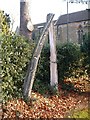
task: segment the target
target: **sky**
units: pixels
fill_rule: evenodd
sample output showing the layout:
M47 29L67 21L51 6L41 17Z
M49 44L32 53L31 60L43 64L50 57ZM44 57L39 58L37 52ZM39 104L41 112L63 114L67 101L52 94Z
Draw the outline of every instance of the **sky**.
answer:
M67 12L67 2L66 2L63 0L30 0L30 13L31 19L33 24L41 23L46 21L46 17L48 13L54 13L55 15L54 19L58 19L59 16L63 14L66 14ZM13 29L16 29L16 26L19 26L20 20L20 0L0 0L0 10L4 10L6 12L4 13L10 14L11 19L13 24ZM74 12L87 9L88 7L88 5L79 3L79 4L74 3L72 4L73 3L68 3L68 9L69 13L72 12Z

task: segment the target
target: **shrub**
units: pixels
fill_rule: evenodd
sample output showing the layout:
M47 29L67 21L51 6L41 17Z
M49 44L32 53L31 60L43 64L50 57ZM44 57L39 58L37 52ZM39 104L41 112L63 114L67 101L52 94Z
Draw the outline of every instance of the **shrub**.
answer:
M90 43L90 33L87 34L86 33L83 37L83 43L81 47L81 50L86 53L90 56L89 52L90 54L90 45L89 47Z
M81 54L80 49L80 48L77 44L71 43L66 43L62 45L57 45L57 52L58 66L58 78L60 78L59 81L61 84L63 82L64 78L71 77L73 74L74 70L76 70L77 69L79 64L78 63L80 59Z
M49 45L48 45L44 46L44 48L42 50L41 56L39 61L36 75L36 79L37 79L45 83L49 83L50 79L50 63L49 65L50 61L49 63L50 59L50 54L49 49Z
M35 92L38 92L46 97L48 97L49 94L49 96L52 95L56 95L57 93L56 86L52 87L51 87L49 83L41 81L41 80L36 79L34 84L33 89Z
M39 92L39 93L44 95L48 92L49 88L50 85L45 83L40 80L36 79L34 84L33 89L35 92Z
M9 33L10 23L11 22L10 18L8 14L4 13L5 12L0 10L0 26L1 32L5 33L3 34L8 34Z
M61 45L59 43L57 46L57 59L58 75L58 80L60 84L61 84L63 89L68 90L75 90L73 84L65 84L64 81L66 78L78 78L83 75L87 75L87 68L86 68L87 66L85 62L85 56L81 51L80 46L78 44L70 43L66 43ZM39 83L37 84L42 84L42 83L44 84L41 86L47 85L48 87L48 82L50 85L50 63L49 65L50 58L49 45L47 45L43 48L39 62L36 76L36 80L34 84L34 90L36 86L36 88L40 88L40 86L36 84Z
M84 58L84 63L83 63L87 70L88 70L88 74L90 74L90 33L86 34L85 34L83 38L83 43L81 47L81 50L83 54Z
M25 39L19 36L13 35L6 35L8 36L3 35L1 39L0 37L1 47L1 53L2 67L1 65L2 69L2 85L3 95L4 99L7 99L13 97L20 97L22 93L22 86L24 78L26 72L26 68L27 64L31 58L32 54L32 49L33 51L34 44L32 43L29 44Z

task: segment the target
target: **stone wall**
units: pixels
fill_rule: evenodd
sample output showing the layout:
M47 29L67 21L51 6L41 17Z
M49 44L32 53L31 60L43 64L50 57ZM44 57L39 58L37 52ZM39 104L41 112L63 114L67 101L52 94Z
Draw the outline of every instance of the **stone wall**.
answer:
M76 43L80 43L81 41L79 40L81 40L83 35L88 32L89 28L90 27L88 23L90 21L83 21L81 22L69 23L68 26L68 41ZM57 27L56 25L57 31L57 41L61 43L67 42L67 24L63 24L65 25L61 25Z
M32 34L32 39L36 41L36 43L39 39L46 24L46 22L38 24L36 24L34 26L34 30ZM48 35L46 39L48 39L45 41L49 42L49 36ZM56 33L56 29L54 28L55 33ZM55 21L52 22L55 23Z
M83 35L88 32L90 28L90 24L89 23L90 21L84 21L80 22L70 23L68 25L68 41L75 43L81 43L82 41L81 42L82 36ZM58 26L54 25L54 30L56 39L58 43L61 42L59 43L63 43L67 42L67 24L62 24L64 25L60 25ZM42 24L38 24L34 26L34 31L33 32L35 41L37 38L37 42L39 38L45 25L45 23L40 23ZM47 38L48 40L48 35Z

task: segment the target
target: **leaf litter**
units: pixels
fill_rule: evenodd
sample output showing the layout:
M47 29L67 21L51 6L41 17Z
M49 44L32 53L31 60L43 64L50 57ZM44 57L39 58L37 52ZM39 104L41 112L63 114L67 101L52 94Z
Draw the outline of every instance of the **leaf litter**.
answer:
M33 119L48 118L65 118L65 117L70 111L75 109L79 109L88 108L88 94L87 96L84 92L84 94L79 94L75 92L67 92L67 94L66 94L63 92L60 93L62 94L50 96L49 97L45 97L42 95L36 92L32 92L32 94L30 102L29 101L27 105L27 103L22 100L24 99L15 99L8 101L6 107L4 104L3 109L3 118L11 119L12 118L13 120L18 117L20 119L35 118ZM61 89L60 91L62 91ZM81 108L80 107L81 105Z
M6 105L4 103L3 106L3 114L2 118L5 119L9 120L10 119L16 120L17 118L20 119L39 119L43 118L45 119L49 118L51 119L64 118L74 110L87 109L90 107L89 104L89 99L90 95L89 94L90 90L88 86L89 86L90 81L87 82L87 81L83 79L84 80L79 79L78 82L75 78L72 83L74 84L74 87L82 89L81 90L81 94L77 92L73 91L68 91L62 90L61 86L57 87L59 88L59 92L58 95L47 96L47 95L44 96L37 92L32 91L31 100L27 103L22 99L13 99L8 101ZM72 81L71 79L67 79L63 82L67 83ZM46 96L48 97L45 97Z

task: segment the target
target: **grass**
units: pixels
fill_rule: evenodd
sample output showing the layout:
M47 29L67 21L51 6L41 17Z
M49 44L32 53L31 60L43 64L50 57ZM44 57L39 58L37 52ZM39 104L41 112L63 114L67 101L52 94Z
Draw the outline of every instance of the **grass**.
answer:
M73 111L73 113L67 117L70 118L76 118L76 119L77 120L77 118L84 118L87 120L90 120L90 114L89 116L90 110L90 109L83 109L81 110Z

